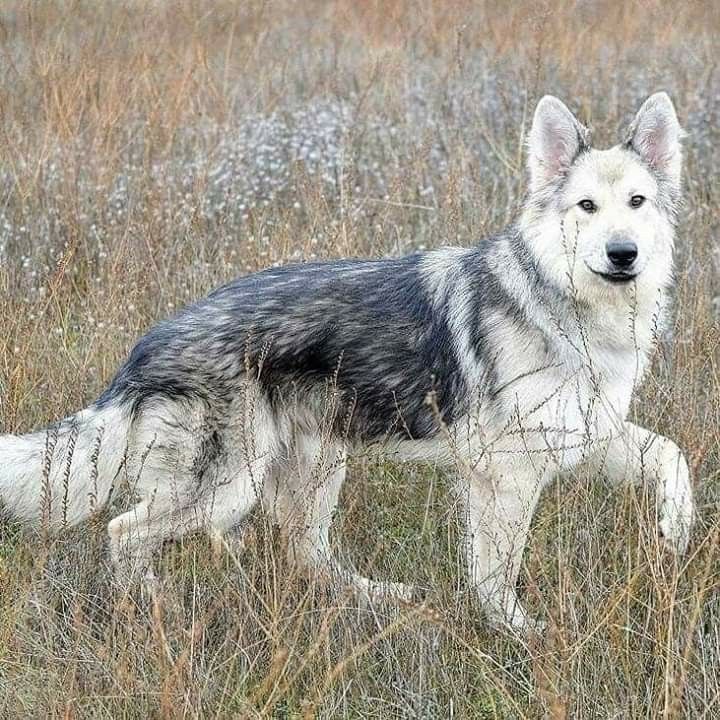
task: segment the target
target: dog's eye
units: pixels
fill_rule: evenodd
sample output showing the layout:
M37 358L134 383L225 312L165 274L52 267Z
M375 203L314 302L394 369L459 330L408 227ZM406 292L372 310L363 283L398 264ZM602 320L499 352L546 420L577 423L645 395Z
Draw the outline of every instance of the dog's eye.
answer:
M630 199L630 206L633 208L638 208L643 205L646 199L643 195L633 195Z
M584 199L578 203L579 207L585 212L590 214L596 212L597 207L593 201L588 199Z

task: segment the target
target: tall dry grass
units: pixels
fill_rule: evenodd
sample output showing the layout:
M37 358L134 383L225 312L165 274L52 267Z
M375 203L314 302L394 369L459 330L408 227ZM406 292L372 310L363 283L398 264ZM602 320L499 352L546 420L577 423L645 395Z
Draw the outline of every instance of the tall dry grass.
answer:
M334 531L349 562L377 577L411 580L427 589L427 604L361 609L343 592L308 584L286 565L281 541L256 517L239 545L215 553L205 537L186 539L162 552L165 603L154 607L139 596L117 597L110 590L102 521L49 538L35 537L8 522L0 530L0 716L84 718L215 717L720 718L719 480L720 360L719 194L720 12L716 3L609 2L320 2L126 1L118 2L5 2L0 9L0 411L3 432L24 431L76 410L95 398L136 339L152 322L234 275L301 258L399 253L445 243L472 244L510 220L523 200L523 136L535 102L546 91L561 96L593 126L598 142L610 144L644 97L660 87L672 93L687 132L687 199L678 238L677 321L632 412L645 424L676 439L691 460L702 516L688 557L676 562L658 546L651 502L643 490L608 491L600 478L580 476L553 484L538 513L526 559L523 594L533 611L550 619L548 635L531 646L490 630L466 586L448 478L432 468L398 467L356 458Z

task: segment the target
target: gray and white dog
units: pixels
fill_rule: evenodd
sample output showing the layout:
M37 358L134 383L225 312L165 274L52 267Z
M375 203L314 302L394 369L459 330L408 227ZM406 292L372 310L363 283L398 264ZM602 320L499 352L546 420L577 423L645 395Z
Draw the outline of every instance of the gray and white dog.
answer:
M305 568L347 578L361 595L407 594L405 586L375 582L340 568L330 552L329 530L345 474L346 453L368 445L396 458L456 466L464 511L469 577L491 619L522 629L530 624L515 591L526 536L539 494L555 474L592 462L612 481L652 482L657 489L660 532L681 551L686 547L694 515L688 465L674 442L626 421L633 391L647 368L657 331L666 320L673 273L674 224L681 191L681 128L669 96L659 92L645 101L621 144L608 150L591 149L588 131L558 99L547 95L538 103L528 141L529 194L518 222L471 248L448 247L396 259L335 261L287 266L241 277L152 328L138 343L105 392L88 408L36 434L0 437L0 492L7 509L25 521L58 527L79 522L127 484L137 505L108 523L113 562L152 578L150 556L161 541L201 527L217 534L236 526L259 501L288 530L293 558Z

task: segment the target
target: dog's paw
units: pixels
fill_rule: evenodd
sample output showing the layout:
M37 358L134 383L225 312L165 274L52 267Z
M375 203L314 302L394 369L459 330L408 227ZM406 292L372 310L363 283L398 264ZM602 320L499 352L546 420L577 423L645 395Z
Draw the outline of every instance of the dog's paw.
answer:
M528 639L543 635L547 628L547 623L531 616L517 598L514 595L510 602L507 602L503 608L486 605L485 611L492 626L510 633L512 635Z
M662 485L662 495L659 505L659 530L663 536L679 554L684 553L688 546L696 513L688 467L683 455L674 445L668 453L669 457L663 458L663 469L664 481Z
M672 499L665 498L660 508L659 529L662 535L678 554L684 554L689 544L691 533L695 518L695 509L692 500L685 500L679 503Z
M361 605L388 601L398 603L411 602L417 593L414 587L403 583L375 581L369 579L358 575L353 575L351 579L351 584L356 594Z

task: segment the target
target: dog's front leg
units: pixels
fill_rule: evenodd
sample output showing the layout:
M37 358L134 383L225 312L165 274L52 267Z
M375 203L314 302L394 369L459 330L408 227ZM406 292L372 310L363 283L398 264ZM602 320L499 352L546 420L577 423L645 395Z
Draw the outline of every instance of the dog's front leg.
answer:
M473 475L464 486L466 531L466 545L469 576L491 621L509 626L524 633L537 627L529 617L516 595L516 585L532 516L545 480L538 479L537 475L524 468L519 472L490 472L480 475Z
M657 483L656 492L659 515L659 526L664 537L672 543L679 553L685 552L696 513L688 466L683 453L673 441L629 422L625 422L621 433L613 436L598 453L597 460L610 481L618 483L628 480L639 483L649 480Z

